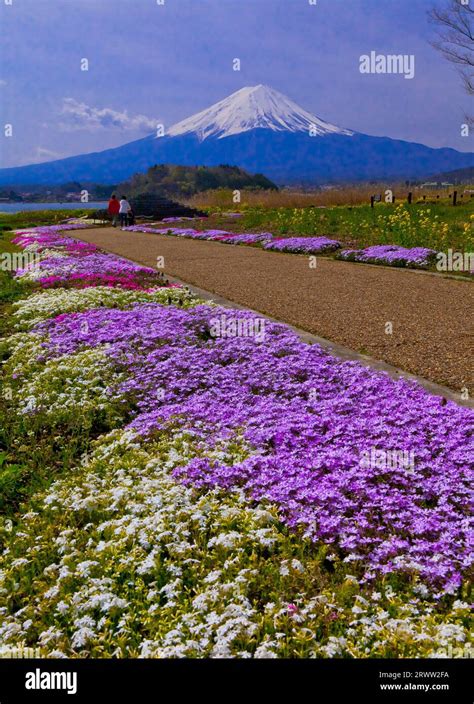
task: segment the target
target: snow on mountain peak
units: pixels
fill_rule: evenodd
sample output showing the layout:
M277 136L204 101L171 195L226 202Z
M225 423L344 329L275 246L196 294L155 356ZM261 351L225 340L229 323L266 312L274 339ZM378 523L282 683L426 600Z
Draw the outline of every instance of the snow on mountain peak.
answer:
M350 136L354 133L324 121L303 109L281 93L267 86L261 84L256 86L243 88L208 108L172 126L166 134L173 136L195 133L201 141L211 137L222 138L258 128L269 129L275 131L308 132L312 129L312 135L341 134Z

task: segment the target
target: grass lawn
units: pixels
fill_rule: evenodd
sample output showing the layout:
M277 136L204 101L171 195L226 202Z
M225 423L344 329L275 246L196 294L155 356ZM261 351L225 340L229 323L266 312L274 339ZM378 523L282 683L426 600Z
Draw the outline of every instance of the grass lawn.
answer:
M0 212L0 230L8 230L21 229L29 227L36 227L44 225L50 225L59 223L69 218L82 217L91 211L87 209L80 209L66 210L48 210L26 211L15 213L8 213Z
M8 405L9 401L9 389L5 387L0 397L0 512L8 516L13 515L12 512L26 496L24 482L25 475L29 472L26 466L17 454L6 449L9 444L9 435L10 417ZM28 294L28 287L14 279L9 271L0 270L0 338L10 332L12 328L11 319L12 303ZM21 248L11 242L14 233L3 231L0 235L0 254L7 253L22 252Z
M3 327L6 323L6 315L8 315L9 305L11 303L24 295L27 288L24 284L21 284L12 277L11 273L0 268L0 333L2 335ZM0 231L0 256L4 253L14 253L23 251L19 247L10 241L14 236L12 232Z

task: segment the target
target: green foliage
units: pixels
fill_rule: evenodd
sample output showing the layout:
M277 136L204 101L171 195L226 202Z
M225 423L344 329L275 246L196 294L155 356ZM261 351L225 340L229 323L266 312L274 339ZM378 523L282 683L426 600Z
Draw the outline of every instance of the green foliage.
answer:
M77 218L91 213L91 209L78 208L76 209L44 210L30 211L26 211L15 213L0 213L0 230L24 229L30 227L36 227L46 225L58 224L69 218Z
M0 322L0 333L5 328L6 322L5 315L8 311L4 306L13 302L28 293L29 289L29 285L14 279L9 271L4 271L0 266L0 311L2 314L2 318ZM0 232L0 258L3 253L12 253L22 251L19 247L11 242L14 232Z
M0 305L2 304L11 303L25 295L28 289L26 285L13 278L9 272L1 271L0 269Z
M135 174L130 180L117 186L117 191L125 193L130 199L139 194L149 194L180 198L189 197L197 193L209 190L222 189L268 189L277 190L277 186L261 174L252 175L236 166L222 165L216 167L168 165L163 164L150 167L147 172Z
M28 468L25 464L18 464L10 462L6 452L0 452L0 512L9 515L13 509L17 507L19 502L23 501L26 495L26 478L29 473Z

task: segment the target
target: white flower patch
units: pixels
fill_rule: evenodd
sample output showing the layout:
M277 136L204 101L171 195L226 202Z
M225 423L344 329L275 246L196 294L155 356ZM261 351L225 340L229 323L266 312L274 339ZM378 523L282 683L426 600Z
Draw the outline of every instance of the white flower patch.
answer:
M43 321L61 314L84 311L100 307L127 309L138 303L151 302L165 304L171 303L175 305L179 303L185 308L203 302L198 299L185 288L171 287L172 288L156 287L146 291L128 290L103 286L74 289L55 288L31 295L14 303L14 318L17 328L28 329Z
M17 414L24 414L41 412L44 417L60 417L65 411L77 409L83 413L107 408L112 401L106 383L119 382L124 376L116 373L103 348L96 348L49 360L31 378L20 385L17 391Z
M142 442L131 432L114 431L97 443L86 464L57 480L35 500L35 511L24 516L1 558L2 583L9 591L17 585L15 613L7 605L0 612L0 640L11 645L27 642L28 646L40 647L46 656L135 657L210 657L269 658L294 656L295 652L311 657L362 657L397 652L404 656L436 654L441 642L451 646L469 638L466 625L469 605L458 600L451 616L438 619L431 606L415 596L405 604L390 587L363 595L359 593L341 603L329 590L287 594L281 586L305 579L312 572L306 563L304 544L288 539L272 506L250 505L242 491L197 491L174 480L172 470L202 450L179 434L156 442ZM359 589L357 578L351 575L343 582L348 588Z

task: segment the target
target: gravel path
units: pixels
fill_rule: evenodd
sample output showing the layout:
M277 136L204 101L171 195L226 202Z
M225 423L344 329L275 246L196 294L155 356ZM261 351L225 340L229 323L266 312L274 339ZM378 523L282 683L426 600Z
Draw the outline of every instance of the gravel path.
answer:
M163 257L167 274L320 336L458 391L468 387L471 397L474 391L473 354L474 329L473 325L474 287L471 283L404 270L348 263L318 257L316 269L310 269L308 256L267 252L259 249L186 239L171 236L126 232L111 228L75 231L74 236L96 244L105 249L146 265L155 266L159 256ZM386 334L386 323L392 323L393 334Z

